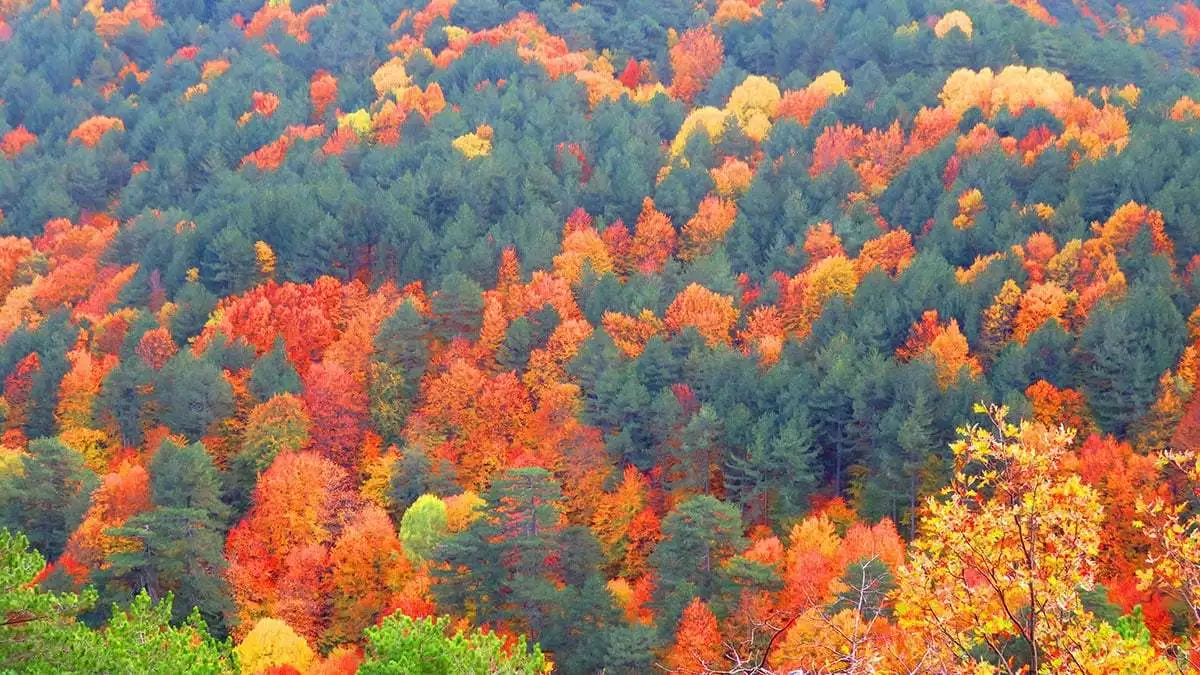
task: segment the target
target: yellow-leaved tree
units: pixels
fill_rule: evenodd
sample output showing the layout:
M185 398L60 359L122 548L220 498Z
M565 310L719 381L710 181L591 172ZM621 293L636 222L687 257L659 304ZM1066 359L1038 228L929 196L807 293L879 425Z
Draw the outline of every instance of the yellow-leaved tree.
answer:
M756 75L750 75L732 91L725 110L734 117L746 136L758 142L764 140L771 127L771 120L781 99L781 93L777 86L767 78Z
M461 135L452 141L452 146L467 158L473 159L491 154L492 146L490 139L482 136L476 131Z
M1006 408L977 406L977 412L988 413L990 427L970 426L960 430L961 439L952 445L955 473L942 495L929 500L907 563L898 574L894 608L900 627L929 649L924 662L932 672L1035 673L1170 672L1172 664L1156 654L1146 640L1124 636L1086 610L1081 593L1094 587L1103 515L1099 495L1063 464L1075 432L1024 421L1019 426L1006 421Z
M300 636L286 623L277 619L265 617L256 622L254 627L234 650L244 673L257 673L273 666L291 666L301 672L305 672L313 662L315 656L312 649L304 638Z

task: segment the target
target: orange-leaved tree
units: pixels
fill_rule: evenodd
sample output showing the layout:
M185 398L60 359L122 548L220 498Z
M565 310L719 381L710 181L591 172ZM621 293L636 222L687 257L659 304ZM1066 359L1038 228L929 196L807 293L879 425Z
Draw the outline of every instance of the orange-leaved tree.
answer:
M698 598L693 598L690 604L685 608L677 628L674 641L665 658L665 664L669 672L701 675L719 671L724 650L716 618L707 604Z
M674 74L670 93L689 103L697 95L720 70L724 60L724 48L721 38L715 35L709 26L702 26L685 32L669 50L670 63Z
M365 628L375 624L391 609L395 607L414 571L403 551L395 530L385 511L377 506L371 505L366 507L349 523L330 552L330 585L332 604L331 624L325 640L331 644L356 641Z
M733 301L731 297L718 294L696 283L692 283L677 295L665 312L664 323L669 332L677 334L688 327L694 327L710 345L729 344L731 339L731 331L737 321L739 312L733 305Z
M709 196L701 200L696 213L684 226L682 233L684 242L679 256L686 260L697 258L711 252L714 247L722 241L726 233L733 224L737 214L736 204L732 201L713 196Z
M236 604L239 623L234 632L242 636L254 620L269 616L280 617L312 640L323 630L329 599L324 589L327 550L342 529L356 501L344 470L312 452L282 452L260 477L253 496L253 505L247 516L228 535L225 552L230 564L226 573Z

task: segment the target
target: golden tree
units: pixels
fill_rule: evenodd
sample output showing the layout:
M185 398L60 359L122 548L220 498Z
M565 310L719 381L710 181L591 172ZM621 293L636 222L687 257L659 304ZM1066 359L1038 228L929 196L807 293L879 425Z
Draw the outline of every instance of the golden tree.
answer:
M716 142L725 131L729 115L726 111L710 106L693 109L685 119L670 147L671 156L676 157L682 154L692 134L702 129L710 140Z
M381 65L371 77L377 93L381 97L390 92L406 88L411 84L411 79L405 70L403 59L395 57Z
M234 650L244 671L250 673L260 672L272 667L289 666L299 672L305 672L315 658L312 648L284 622L273 618L264 618L259 620L238 646Z
M958 201L959 210L957 215L953 220L953 224L955 228L962 230L970 229L974 224L975 216L979 214L984 208L984 202L982 193L977 188L973 188L966 191L959 196Z
M641 354L650 338L663 333L665 329L663 322L648 309L643 309L637 317L632 317L618 312L606 311L602 317L602 326L617 347L629 358L635 358Z
M1137 571L1140 589L1156 589L1178 600L1187 611L1192 628L1191 642L1195 644L1200 623L1200 516L1189 509L1187 503L1175 503L1161 497L1148 501L1138 495L1134 506L1139 519L1132 522L1153 544L1146 561L1148 567ZM1160 469L1168 467L1180 474L1193 497L1200 489L1200 459L1194 450L1173 450L1162 453L1157 459ZM1200 656L1194 649L1187 652L1188 664L1193 670L1200 668Z
M614 265L606 245L595 229L590 226L565 235L562 244L562 253L554 257L553 261L555 272L570 283L577 283L583 276L585 265L589 265L598 277L613 271Z
M1062 319L1069 307L1071 298L1063 289L1053 282L1032 285L1021 297L1019 306L1013 320L1013 337L1023 344L1047 321L1053 321L1062 325Z
M452 141L452 146L461 153L468 159L473 159L484 156L489 155L492 149L492 145L490 140L481 136L477 131L461 135Z
M953 444L955 474L940 498L930 498L908 561L898 574L895 598L898 624L932 648L927 666L935 670L987 672L1165 672L1166 665L1147 644L1120 636L1111 626L1099 622L1084 606L1080 591L1094 588L1104 511L1097 493L1063 465L1075 432L1033 423L1009 424L1005 407L975 408L988 414L992 427L969 426L960 430L961 439Z
M726 157L721 166L710 169L709 173L713 180L718 194L722 197L728 198L740 195L747 190L753 178L753 171L749 164L742 160L735 157Z
M759 142L765 138L771 127L771 120L781 99L781 93L777 86L767 78L751 74L731 92L725 111L733 115L747 137Z
M705 338L709 345L721 343L729 344L731 339L730 332L738 320L739 311L733 306L733 298L715 293L694 282L678 294L666 311L664 321L666 328L673 333L678 333L688 326L693 327Z

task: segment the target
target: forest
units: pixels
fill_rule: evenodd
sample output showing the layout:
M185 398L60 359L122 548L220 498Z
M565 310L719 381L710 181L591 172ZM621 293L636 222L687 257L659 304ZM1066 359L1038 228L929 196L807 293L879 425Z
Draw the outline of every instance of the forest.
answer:
M0 0L0 673L480 674L1200 673L1200 4L1133 0L180 0Z

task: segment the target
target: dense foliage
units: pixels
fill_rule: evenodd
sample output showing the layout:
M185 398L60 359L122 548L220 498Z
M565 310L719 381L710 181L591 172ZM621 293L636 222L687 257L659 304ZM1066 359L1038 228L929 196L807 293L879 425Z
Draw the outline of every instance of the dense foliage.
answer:
M594 0L158 1L3 0L0 10L0 362L0 670L162 672L690 672L1147 671L1200 668L1200 492L1200 227L1200 8L1193 4L1048 0Z

